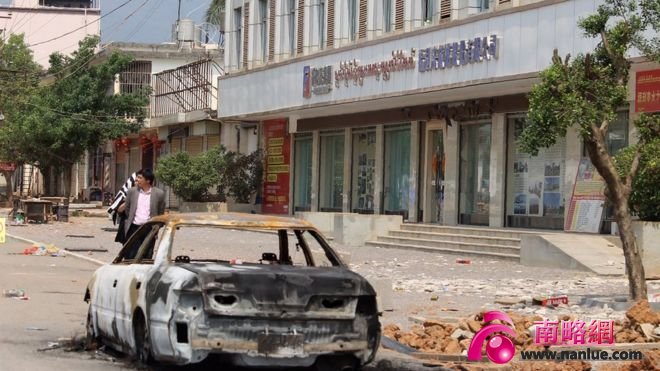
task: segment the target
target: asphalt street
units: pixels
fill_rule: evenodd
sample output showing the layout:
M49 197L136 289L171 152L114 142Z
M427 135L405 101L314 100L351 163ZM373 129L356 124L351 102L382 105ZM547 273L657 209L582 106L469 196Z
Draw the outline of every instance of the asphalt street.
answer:
M25 370L35 371L68 370L74 371L146 370L161 371L186 370L217 370L219 365L224 371L229 369L211 361L200 365L184 367L166 366L152 366L145 368L133 363L130 357L105 349L98 351L83 351L76 346L84 333L85 318L88 307L82 298L88 281L97 266L89 262L71 257L29 256L21 254L30 244L8 238L6 244L0 244L0 287L4 295L0 299L0 370L14 371ZM378 359L365 370L439 370L438 366L428 367L389 351L381 350ZM28 299L24 300L4 296L5 290L23 290Z

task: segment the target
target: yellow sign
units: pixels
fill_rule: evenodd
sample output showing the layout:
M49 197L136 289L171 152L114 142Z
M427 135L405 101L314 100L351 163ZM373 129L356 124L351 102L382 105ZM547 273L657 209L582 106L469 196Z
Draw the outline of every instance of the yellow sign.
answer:
M283 152L283 147L281 146L274 146L268 148L268 154L271 155L281 155Z
M284 164L284 156L269 156L268 159L268 164Z
M0 243L5 243L6 233L5 227L5 223L6 219L4 218L0 218Z
M277 174L268 174L267 177L267 182L272 183L278 182L277 181Z
M289 172L289 165L268 165L267 170L267 174L287 173Z
M278 138L270 138L268 141L268 145L269 147L274 146L282 146L284 143L284 138L280 137Z

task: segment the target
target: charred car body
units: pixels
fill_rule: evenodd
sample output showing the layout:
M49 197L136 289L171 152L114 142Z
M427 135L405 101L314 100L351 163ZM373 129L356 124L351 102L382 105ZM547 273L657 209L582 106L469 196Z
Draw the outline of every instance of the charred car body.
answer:
M309 366L315 363L335 362L335 369L358 368L372 360L379 345L380 330L374 289L364 278L349 270L316 229L306 222L297 219L226 213L222 214L179 214L154 218L140 228L129 240L113 262L97 269L88 286L84 299L90 303L87 328L88 339L98 340L122 351L134 354L142 361L154 360L178 364L197 363L214 353L236 364L251 366ZM269 231L273 233L258 233L259 237L244 239L243 234ZM254 244L262 252L255 258ZM273 243L253 242L271 238Z

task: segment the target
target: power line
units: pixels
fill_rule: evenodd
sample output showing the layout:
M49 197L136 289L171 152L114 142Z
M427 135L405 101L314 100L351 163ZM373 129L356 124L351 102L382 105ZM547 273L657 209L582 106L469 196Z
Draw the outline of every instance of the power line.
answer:
M79 30L87 27L91 24L98 22L102 19L113 13L123 7L129 3L134 0L128 0L123 3L117 7L113 9L104 15L95 20L84 25L73 30L53 38L36 43L30 45L28 46L32 47L50 42L71 34Z

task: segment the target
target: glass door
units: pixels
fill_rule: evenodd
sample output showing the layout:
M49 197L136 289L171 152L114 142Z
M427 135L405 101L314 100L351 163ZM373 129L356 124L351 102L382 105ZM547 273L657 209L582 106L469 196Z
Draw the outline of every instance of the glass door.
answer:
M443 134L443 129L432 129L427 132L429 142L427 165L427 172L426 195L427 200L426 204L428 215L426 222L442 224L443 220L442 216L444 196L444 184L445 162Z
M374 192L375 170L376 144L376 133L375 128L367 128L353 130L353 139L352 182L352 211L357 213L372 214L374 211Z
M478 123L474 124L465 124L460 127L460 191L459 198L460 224L483 225L489 225L489 208L490 198L489 189L491 134L491 123Z
M320 211L337 212L342 212L342 201L344 174L344 131L333 133L321 133L320 185Z
M307 135L303 137L296 137L294 141L294 211L311 211L311 189L312 167L312 135Z
M410 163L410 157L411 137L410 124L405 124L407 125L385 128L385 140L384 155L385 159L383 196L384 214L398 214L403 216L404 220L408 219L409 201Z

